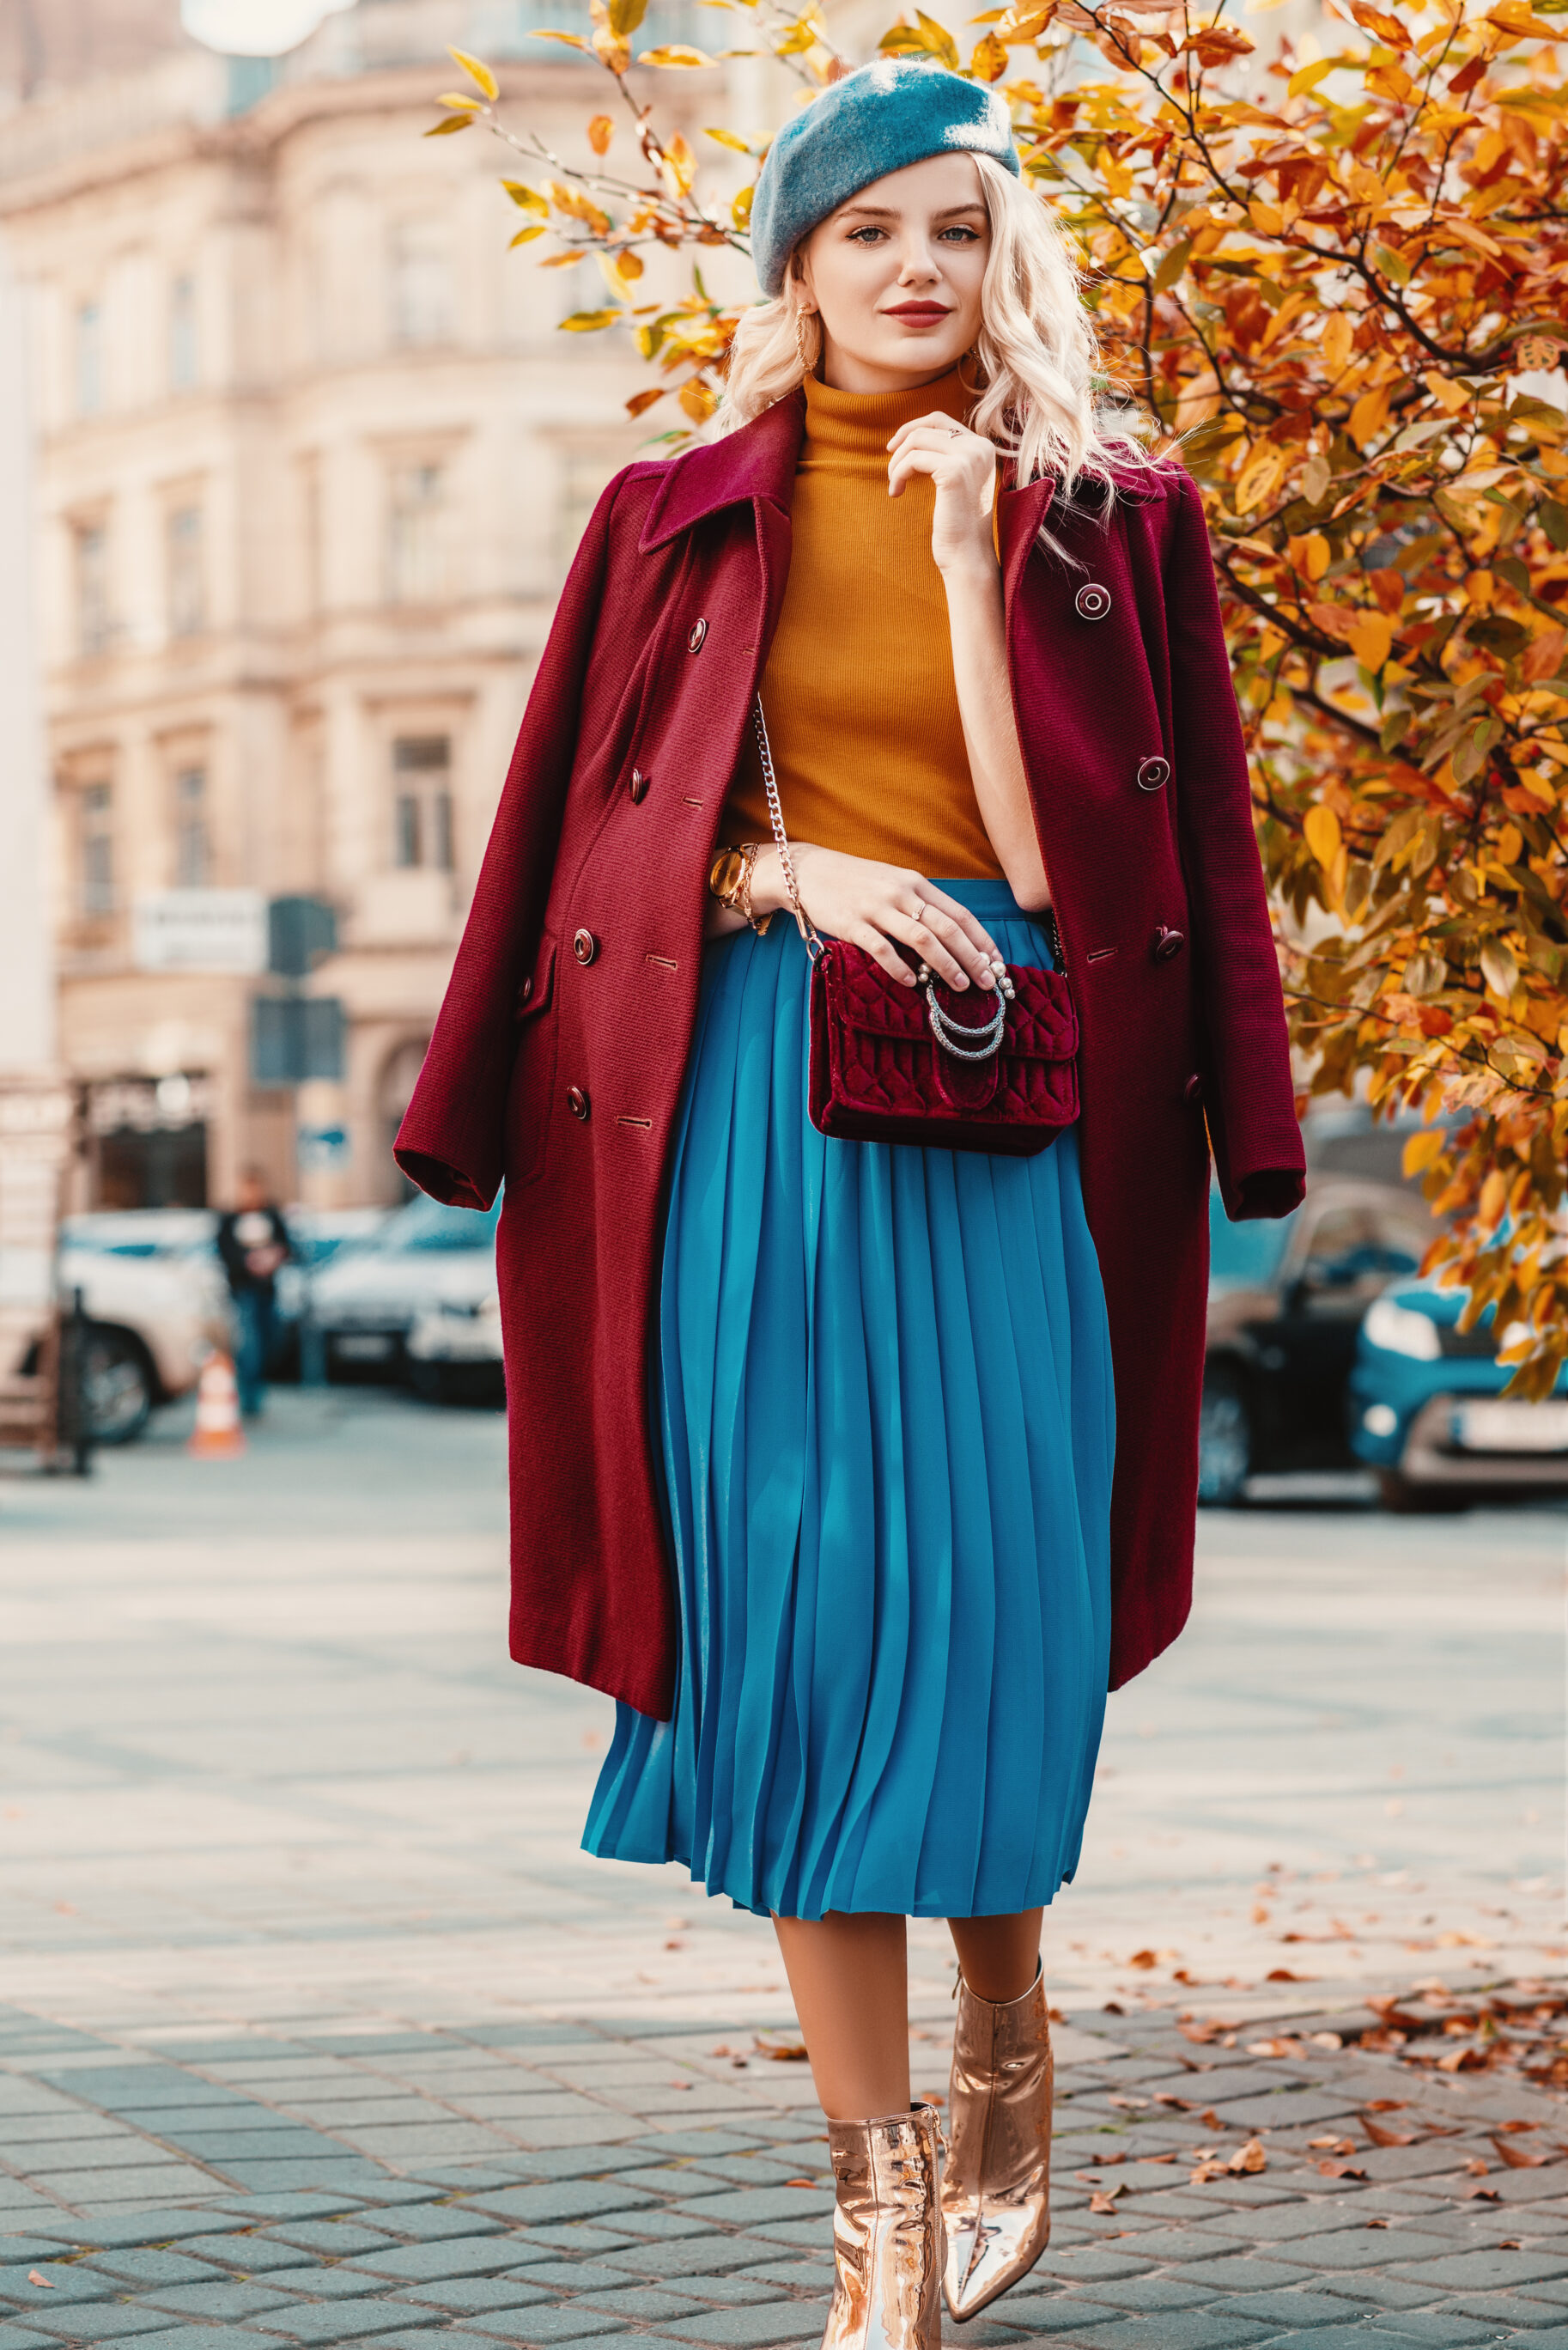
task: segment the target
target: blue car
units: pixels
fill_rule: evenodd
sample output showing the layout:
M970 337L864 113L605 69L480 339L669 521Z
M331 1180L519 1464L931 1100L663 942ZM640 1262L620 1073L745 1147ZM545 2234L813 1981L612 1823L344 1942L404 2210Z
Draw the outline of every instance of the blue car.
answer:
M1377 1471L1386 1505L1401 1510L1459 1505L1485 1491L1568 1492L1568 1376L1560 1376L1552 1397L1538 1403L1502 1397L1511 1370L1495 1361L1499 1341L1490 1308L1468 1333L1458 1327L1468 1294L1427 1281L1396 1284L1371 1305L1362 1325L1348 1390L1349 1438L1355 1456Z

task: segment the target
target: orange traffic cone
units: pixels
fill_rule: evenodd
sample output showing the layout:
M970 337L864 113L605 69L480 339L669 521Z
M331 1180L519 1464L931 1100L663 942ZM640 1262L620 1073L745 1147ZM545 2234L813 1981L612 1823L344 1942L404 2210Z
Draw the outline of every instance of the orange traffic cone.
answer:
M232 1359L225 1352L214 1351L204 1363L199 1379L194 1425L187 1448L193 1454L210 1457L234 1457L244 1453L245 1442L241 1425L237 1388Z

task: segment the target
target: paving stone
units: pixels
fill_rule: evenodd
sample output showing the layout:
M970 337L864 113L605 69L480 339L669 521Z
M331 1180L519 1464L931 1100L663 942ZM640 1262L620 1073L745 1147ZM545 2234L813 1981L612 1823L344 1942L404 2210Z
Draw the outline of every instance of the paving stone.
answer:
M586 2179L566 2179L487 2193L477 2199L479 2208L472 2216L488 2215L493 2222L504 2220L524 2223L560 2221L644 2207L654 2199L640 2190L607 2182Z
M405 2288L397 2298L459 2314L524 2308L547 2303L553 2303L558 2296L543 2287L532 2285L521 2277L509 2279L485 2278L455 2279Z
M676 2293L663 2288L647 2285L624 2285L617 2290L594 2292L579 2296L582 2305L626 2321L649 2323L683 2317L701 2311L704 2304L690 2293Z
M1382 2231L1357 2227L1297 2240L1293 2256L1308 2269L1344 2270L1377 2268L1393 2263L1441 2262L1447 2248L1440 2239L1420 2235L1408 2229Z
M1374 2339L1393 2338L1431 2345L1431 2350L1460 2350L1460 2345L1496 2340L1497 2326L1450 2313L1411 2312L1399 2315L1378 2318L1372 2329Z
M1225 2304L1228 2313L1287 2329L1302 2329L1328 2324L1344 2324L1348 2318L1345 2297L1303 2291L1267 2292L1243 2294Z
M90 2219L73 2220L61 2224L69 2226L72 2242L104 2250L160 2245L222 2232L234 2225L231 2219L219 2212L155 2207L124 2214L96 2214Z
M1153 2312L1190 2308L1210 2304L1215 2297L1212 2293L1180 2279L1149 2275L1116 2280L1096 2279L1096 2291L1106 2301L1125 2312ZM995 2304L993 2314L1012 2323L1014 2312L1012 2295ZM1023 2282L1012 2291L1022 2294L1026 2289Z
M1318 2276L1313 2280L1314 2289L1344 2303L1347 2302L1365 2308L1398 2313L1428 2305L1434 2297L1429 2288L1400 2280L1394 2280L1366 2271Z
M74 2236L63 2234L57 2237L30 2236L0 2236L0 2269L58 2257L66 2245L75 2241Z
M743 2236L724 2238L704 2231L700 2237L640 2244L606 2254L604 2263L607 2269L651 2277L720 2273L749 2267L775 2256L775 2248Z
M1386 2332L1375 2334L1360 2326L1343 2324L1314 2329L1303 2334L1271 2335L1264 2350L1274 2350L1275 2344L1302 2342L1304 2350L1393 2350L1400 2342L1408 2343L1411 2337ZM1533 2336L1532 2342L1538 2343L1541 2337Z
M161 2249L130 2249L97 2253L76 2266L76 2273L99 2272L109 2278L144 2287L216 2282L213 2270L199 2261Z
M196 2318L241 2319L288 2304L288 2296L273 2288L234 2280L209 2279L202 2283L157 2288L146 2296L154 2306Z
M322 2220L286 2224L274 2229L265 2241L334 2256L340 2254L346 2256L392 2247L398 2240L386 2230L367 2228L352 2220L331 2221Z
M346 2263L330 2266L325 2264L267 2272L266 2283L282 2292L325 2299L344 2299L386 2293L387 2279Z
M763 2345L798 2342L814 2332L820 2335L823 2314L820 2306L805 2301L779 2301L766 2307L728 2309L710 2312L691 2318L663 2321L669 2333L680 2339L730 2346L730 2350L763 2350Z
M334 2350L342 2343L398 2329L410 2330L421 2323L421 2312L405 2303L387 2299L351 2303L298 2303L289 2308L268 2311L265 2331L282 2334L289 2339ZM431 2326L440 2323L439 2313L431 2309L427 2320ZM247 2336L248 2350L256 2350L255 2335Z
M1176 2229L1157 2229L1138 2235L1137 2241L1138 2257L1158 2262L1200 2260L1249 2250L1247 2238L1233 2232Z
M31 2268L11 2267L0 2272L0 2298L26 2306L35 2303L57 2307L68 2303L78 2303L112 2298L117 2290L112 2280L86 2269L55 2262L42 2262L36 2264L37 2274L47 2282L41 2285L31 2282Z
M1256 2253L1242 2253L1206 2262L1199 2261L1183 2265L1182 2275L1190 2282L1206 2287L1211 2294L1264 2291L1310 2282L1310 2272L1300 2262L1281 2262L1259 2257Z
M213 2262L246 2273L262 2274L299 2266L300 2250L290 2242L274 2241L266 2236L231 2233L217 2237L198 2239L192 2249L201 2262Z
M1345 2230L1348 2218L1344 2204L1315 2199L1251 2211L1233 2211L1226 2214L1225 2226L1228 2233L1251 2242L1288 2242Z
M1568 2278L1554 2278L1532 2283L1530 2290L1532 2298L1568 2303Z
M585 2292L596 2289L613 2290L624 2287L629 2282L625 2274L603 2262L552 2261L534 2263L518 2272L520 2282L552 2288L560 2293Z
M247 2329L225 2326L181 2325L172 2329L161 2328L154 2333L139 2334L135 2337L140 2350L260 2350L265 2337Z
M645 2210L618 2214L618 2228L627 2237L649 2239L683 2238L709 2234L711 2230L695 2212L685 2215L670 2210L651 2208Z
M510 2342L527 2345L529 2350L538 2345L622 2331L619 2319L569 2303L548 2309L529 2310L521 2328L508 2324L504 2314L498 2312L491 2319L471 2318L470 2328Z
M1131 2257L1118 2250L1092 2246L1059 2251L1053 2246L1047 2250L1037 2265L1038 2274L1059 2277L1066 2284L1091 2282L1147 2274L1151 2263L1142 2257Z
M1533 2298L1533 2287L1531 2293L1467 2298L1451 2305L1459 2314L1490 2325L1532 2328L1562 2325L1563 2314L1561 2308Z
M516 2264L514 2240L505 2233L478 2238L440 2239L421 2243L364 2252L357 2257L356 2266L377 2274L417 2282L436 2280L469 2274L496 2273Z
M1212 2309L1096 2324L1092 2338L1095 2350L1231 2350L1231 2345L1248 2345L1264 2340L1268 2329L1263 2325Z
M57 2350L55 2336L29 2328L6 2324L0 2319L0 2350Z
M1526 2337L1530 2350L1568 2350L1568 2324L1543 2331L1532 2331Z
M788 2223L832 2213L833 2199L830 2189L794 2189L780 2187L762 2187L706 2195L691 2215L711 2225L744 2227L779 2222Z
M1439 2291L1456 2292L1505 2288L1568 2276L1568 2260L1554 2254L1490 2248L1448 2255L1422 2262L1418 2280L1434 2295ZM1394 2253L1395 2275L1410 2273Z

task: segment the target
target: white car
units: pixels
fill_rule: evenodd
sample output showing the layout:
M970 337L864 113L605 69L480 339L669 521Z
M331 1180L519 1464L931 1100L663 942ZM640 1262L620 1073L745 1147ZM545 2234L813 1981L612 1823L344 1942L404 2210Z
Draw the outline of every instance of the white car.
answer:
M433 1313L455 1322L474 1316L496 1290L494 1240L500 1203L487 1214L449 1207L421 1197L393 1213L368 1238L321 1269L310 1282L310 1314L324 1340L327 1375L398 1378L410 1368L410 1335Z
M68 1306L78 1290L89 1327L86 1343L86 1406L95 1443L123 1444L140 1434L153 1408L190 1390L213 1347L233 1348L233 1320L229 1291L214 1246L216 1217L207 1211L165 1210L84 1214L64 1220L56 1269L57 1294Z
M483 1293L471 1299L453 1293L418 1314L405 1338L405 1353L410 1381L416 1392L430 1400L443 1403L503 1404L505 1397L499 1297L493 1275Z

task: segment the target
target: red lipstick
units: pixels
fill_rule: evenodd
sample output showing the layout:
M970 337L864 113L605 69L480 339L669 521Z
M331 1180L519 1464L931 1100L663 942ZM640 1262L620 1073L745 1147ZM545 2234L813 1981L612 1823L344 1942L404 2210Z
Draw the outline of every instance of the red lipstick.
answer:
M931 302L914 301L888 308L884 315L899 319L910 327L928 328L940 324L951 314L946 306Z

